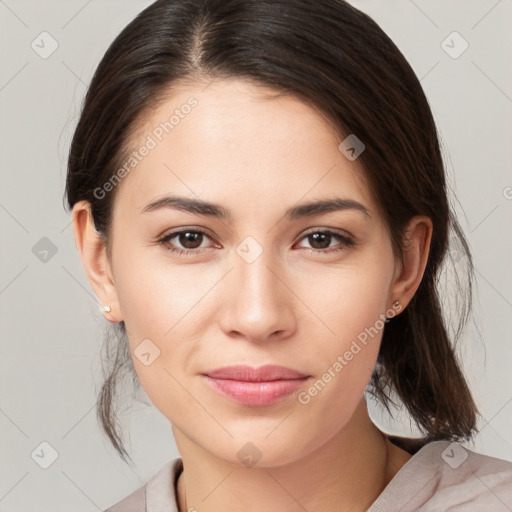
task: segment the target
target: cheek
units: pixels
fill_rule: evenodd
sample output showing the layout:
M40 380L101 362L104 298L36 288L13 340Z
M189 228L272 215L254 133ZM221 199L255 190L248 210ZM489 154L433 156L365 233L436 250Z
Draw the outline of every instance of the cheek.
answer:
M371 377L377 358L385 322L385 315L388 305L388 298L392 277L393 260L391 254L382 253L382 259L370 258L358 267L341 269L336 274L330 270L328 279L317 273L316 283L322 282L322 293L315 292L309 296L309 303L318 314L317 331L322 334L314 338L314 367L316 380L311 388L306 391L301 402L307 406L311 404L317 414L329 417L337 416L338 421L343 421L342 416L349 417L360 399Z
M322 353L332 356L334 352L344 351L353 339L366 330L372 328L379 321L377 327L382 328L380 317L388 309L389 294L392 278L393 260L384 255L380 261L376 258L367 258L356 264L336 269L323 269L316 271L314 277L309 277L301 281L301 287L297 292L315 314L319 336L318 340L322 345Z
M170 396L174 399L173 411L183 406L182 413L194 403L182 386L187 386L184 375L198 369L194 366L199 349L198 344L205 338L203 329L211 323L209 316L212 312L208 305L209 293L224 275L223 269L213 272L205 266L201 269L190 265L173 265L160 254L155 258L155 250L146 248L140 251L127 251L131 256L119 258L116 264L116 288L130 347L134 367L142 386L157 408L165 412L170 406Z
M116 287L121 310L125 323L134 339L153 336L164 341L170 339L194 313L201 300L215 283L215 273L193 268L195 265L178 265L165 258L164 248L147 247L137 251L130 251L130 256L119 258L116 269Z

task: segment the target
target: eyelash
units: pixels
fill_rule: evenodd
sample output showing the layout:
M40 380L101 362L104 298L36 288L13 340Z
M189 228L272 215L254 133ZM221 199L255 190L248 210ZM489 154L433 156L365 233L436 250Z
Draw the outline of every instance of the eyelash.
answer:
M196 227L195 229L185 229L174 231L166 235L157 241L159 243L172 253L176 253L180 255L193 256L199 254L204 249L179 249L169 244L169 241L174 238L179 234L188 232L193 233L199 233L209 238L213 238L209 233ZM351 247L355 245L354 240L342 234L329 230L316 230L305 233L299 241L311 235L320 233L321 234L333 236L339 239L342 243L342 247L332 249L308 249L309 251L317 254L336 253L345 249L345 247Z

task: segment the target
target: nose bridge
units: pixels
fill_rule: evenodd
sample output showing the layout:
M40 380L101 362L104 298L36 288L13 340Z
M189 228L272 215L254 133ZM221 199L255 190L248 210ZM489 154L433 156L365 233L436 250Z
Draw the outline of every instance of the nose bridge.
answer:
M264 339L277 331L288 332L292 329L294 320L293 309L293 295L286 288L282 280L279 262L273 256L272 249L266 249L249 237L237 247L234 257L233 270L230 274L232 286L232 294L224 310L223 319L224 323L223 328L228 331L236 331L252 339Z
M272 256L269 248L254 260L249 262L242 258L236 263L235 276L238 282L238 288L245 297L256 305L262 305L266 304L271 305L272 302L278 302L278 297L281 293L279 286L275 268L278 266ZM274 267L273 271L269 270Z

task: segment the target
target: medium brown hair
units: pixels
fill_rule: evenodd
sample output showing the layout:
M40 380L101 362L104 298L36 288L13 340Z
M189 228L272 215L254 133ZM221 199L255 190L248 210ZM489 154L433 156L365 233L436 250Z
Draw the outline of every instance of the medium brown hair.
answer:
M405 228L414 215L426 215L433 221L433 234L425 273L417 291L406 310L386 323L377 364L368 389L388 408L393 396L399 397L427 440L471 438L475 430L477 410L453 349L471 310L472 259L464 236L449 205L439 139L430 107L417 77L396 45L370 17L341 0L158 0L141 12L115 39L100 62L90 84L69 153L66 193L69 210L80 200L89 201L97 231L103 236L108 250L111 237L112 214L116 189L99 200L94 191L112 177L130 151L129 142L141 119L169 94L172 86L188 81L208 83L211 79L236 78L285 94L290 94L311 105L328 118L340 134L355 134L366 146L358 161L384 217L396 256L400 258ZM124 322L114 325L115 338L107 337L105 379L98 397L97 414L105 433L124 460L127 453L117 429L116 393L124 375L138 383L131 360ZM463 298L460 321L451 340L445 324L437 286L451 233L465 257L469 285Z

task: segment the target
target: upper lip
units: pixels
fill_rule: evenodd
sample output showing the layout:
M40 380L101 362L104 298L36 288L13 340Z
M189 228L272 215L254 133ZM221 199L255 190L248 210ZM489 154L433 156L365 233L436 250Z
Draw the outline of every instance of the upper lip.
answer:
M304 378L310 376L293 369L282 366L274 365L266 365L258 368L254 368L244 365L237 365L220 368L206 372L205 375L214 378L226 379L244 381L251 381L255 382L281 380L298 379Z

